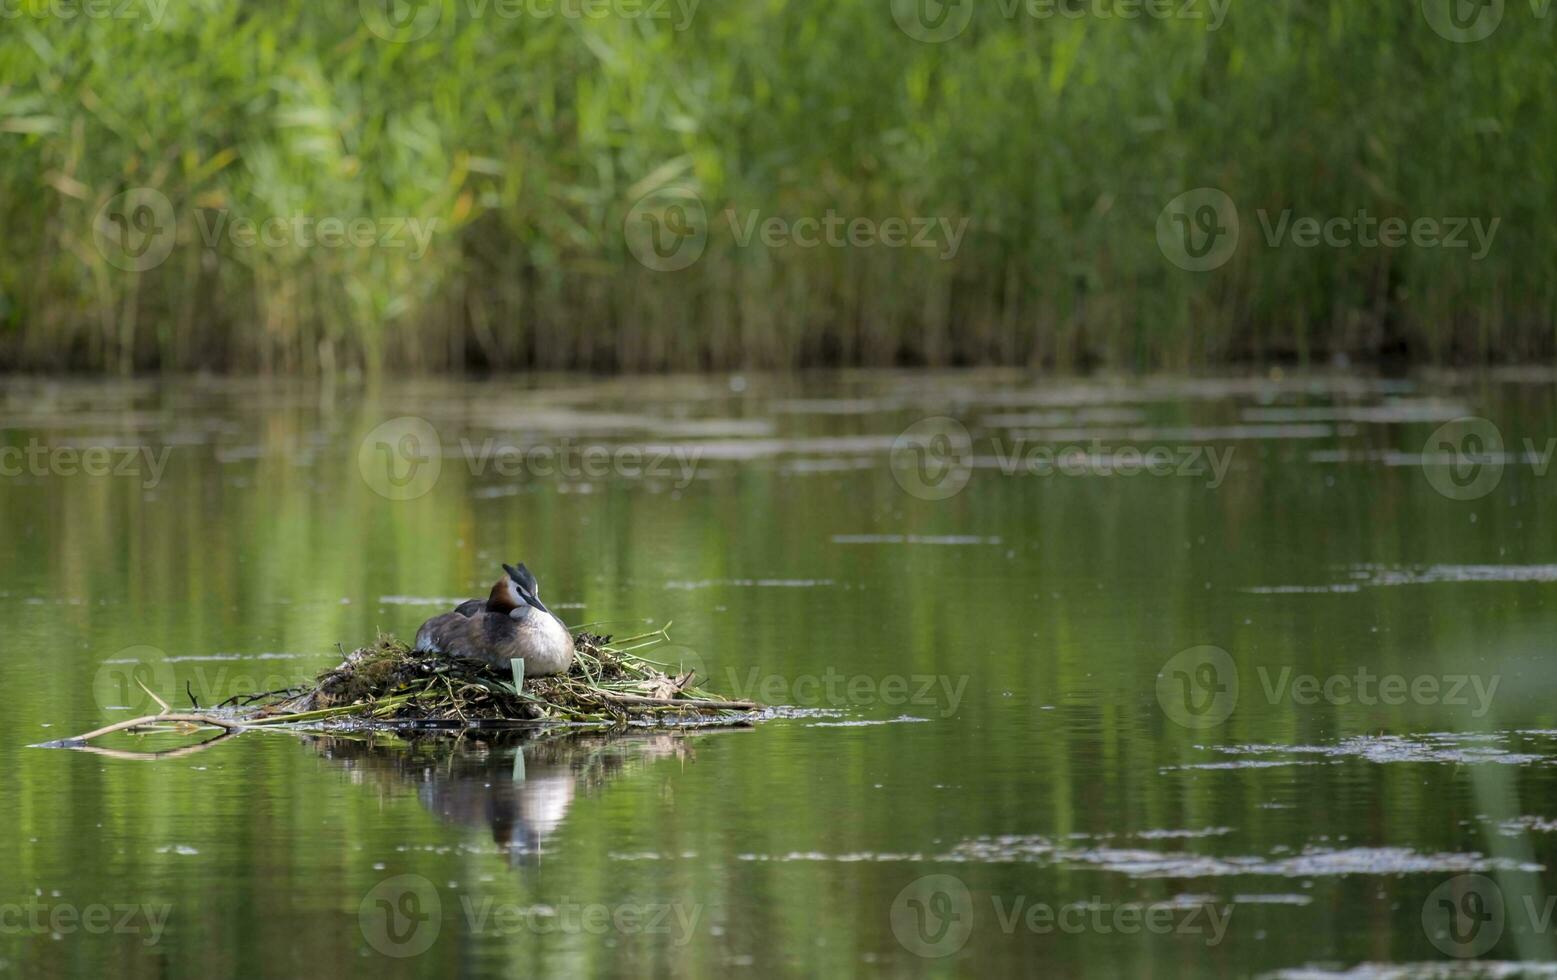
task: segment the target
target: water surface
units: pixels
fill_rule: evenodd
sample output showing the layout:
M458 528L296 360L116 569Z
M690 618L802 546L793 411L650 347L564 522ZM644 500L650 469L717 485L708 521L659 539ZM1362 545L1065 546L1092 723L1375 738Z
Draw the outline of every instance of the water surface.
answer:
M1554 961L1551 869L1557 865L1557 620L1553 477L1543 463L1557 429L1554 377L1545 374L1053 380L1009 372L643 379L546 378L360 386L201 380L109 382L5 380L0 392L0 601L8 790L0 795L0 970L15 976L518 975L610 971L680 975L1396 975L1433 975L1460 962ZM569 622L624 636L674 621L665 658L699 669L714 687L788 707L752 731L411 739L253 732L157 761L26 747L149 710L135 675L181 706L304 680L380 630L405 634L453 601L484 592L504 559L538 570L546 597ZM183 740L118 738L119 750L169 749ZM1467 415L1489 420L1498 442L1479 429L1441 427Z

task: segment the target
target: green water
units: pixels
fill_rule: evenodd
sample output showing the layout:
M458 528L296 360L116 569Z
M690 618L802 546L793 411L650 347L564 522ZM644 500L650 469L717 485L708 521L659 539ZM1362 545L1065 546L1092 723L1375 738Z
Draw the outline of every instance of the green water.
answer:
M1557 426L1553 375L1056 380L1001 373L403 383L380 389L235 382L0 382L0 688L5 704L0 803L0 971L17 976L572 975L586 971L683 975L1248 975L1380 965L1557 960L1557 917L1544 916L1557 862L1555 477L1543 463ZM792 706L750 730L602 738L332 739L259 731L158 760L29 747L146 711L132 671L179 706L306 679L382 629L406 635L453 600L483 593L503 561L525 560L564 619L625 636L674 620L668 658L699 667L713 688ZM163 751L188 740L120 735L108 748ZM1052 468L1030 453L1080 444L1090 458ZM1461 415L1489 419L1501 449L1480 429L1435 429ZM1136 471L1125 448L1156 449L1157 474Z

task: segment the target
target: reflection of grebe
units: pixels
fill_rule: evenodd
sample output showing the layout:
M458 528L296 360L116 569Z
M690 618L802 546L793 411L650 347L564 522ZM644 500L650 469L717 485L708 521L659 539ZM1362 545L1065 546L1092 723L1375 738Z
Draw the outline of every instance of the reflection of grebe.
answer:
M534 744L492 754L494 765L473 770L460 766L449 779L432 779L418 785L418 795L424 807L448 823L471 827L490 826L493 841L513 858L540 854L542 845L561 826L575 798L577 778L568 762L542 758L541 745ZM504 755L512 758L512 773L505 771Z
M508 854L511 865L532 864L564 821L577 796L595 792L611 780L625 776L655 760L672 757L689 758L691 747L680 733L614 737L599 735L534 737L532 733L505 732L469 735L457 741L432 736L408 743L382 744L341 737L318 737L316 741L322 754L366 774L381 773L395 782L415 783L421 804L445 822L460 826L489 828L494 842Z

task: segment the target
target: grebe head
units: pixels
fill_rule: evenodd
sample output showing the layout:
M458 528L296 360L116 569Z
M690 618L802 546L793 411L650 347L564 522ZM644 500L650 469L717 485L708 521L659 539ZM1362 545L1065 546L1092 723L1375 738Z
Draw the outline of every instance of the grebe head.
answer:
M523 563L513 567L504 562L503 567L509 579L516 583L523 601L532 607L544 612L549 612L548 608L540 601L538 581Z
M502 567L505 571L519 586L522 591L532 596L539 597L539 585L535 577L524 564L520 563L517 567L504 563Z

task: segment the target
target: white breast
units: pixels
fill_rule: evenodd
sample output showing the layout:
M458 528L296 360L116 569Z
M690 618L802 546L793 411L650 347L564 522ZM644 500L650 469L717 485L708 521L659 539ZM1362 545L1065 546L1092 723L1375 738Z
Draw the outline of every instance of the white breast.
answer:
M525 676L542 676L566 672L572 664L574 650L572 637L561 623L552 615L541 613L530 615L520 626L520 645L525 661Z

